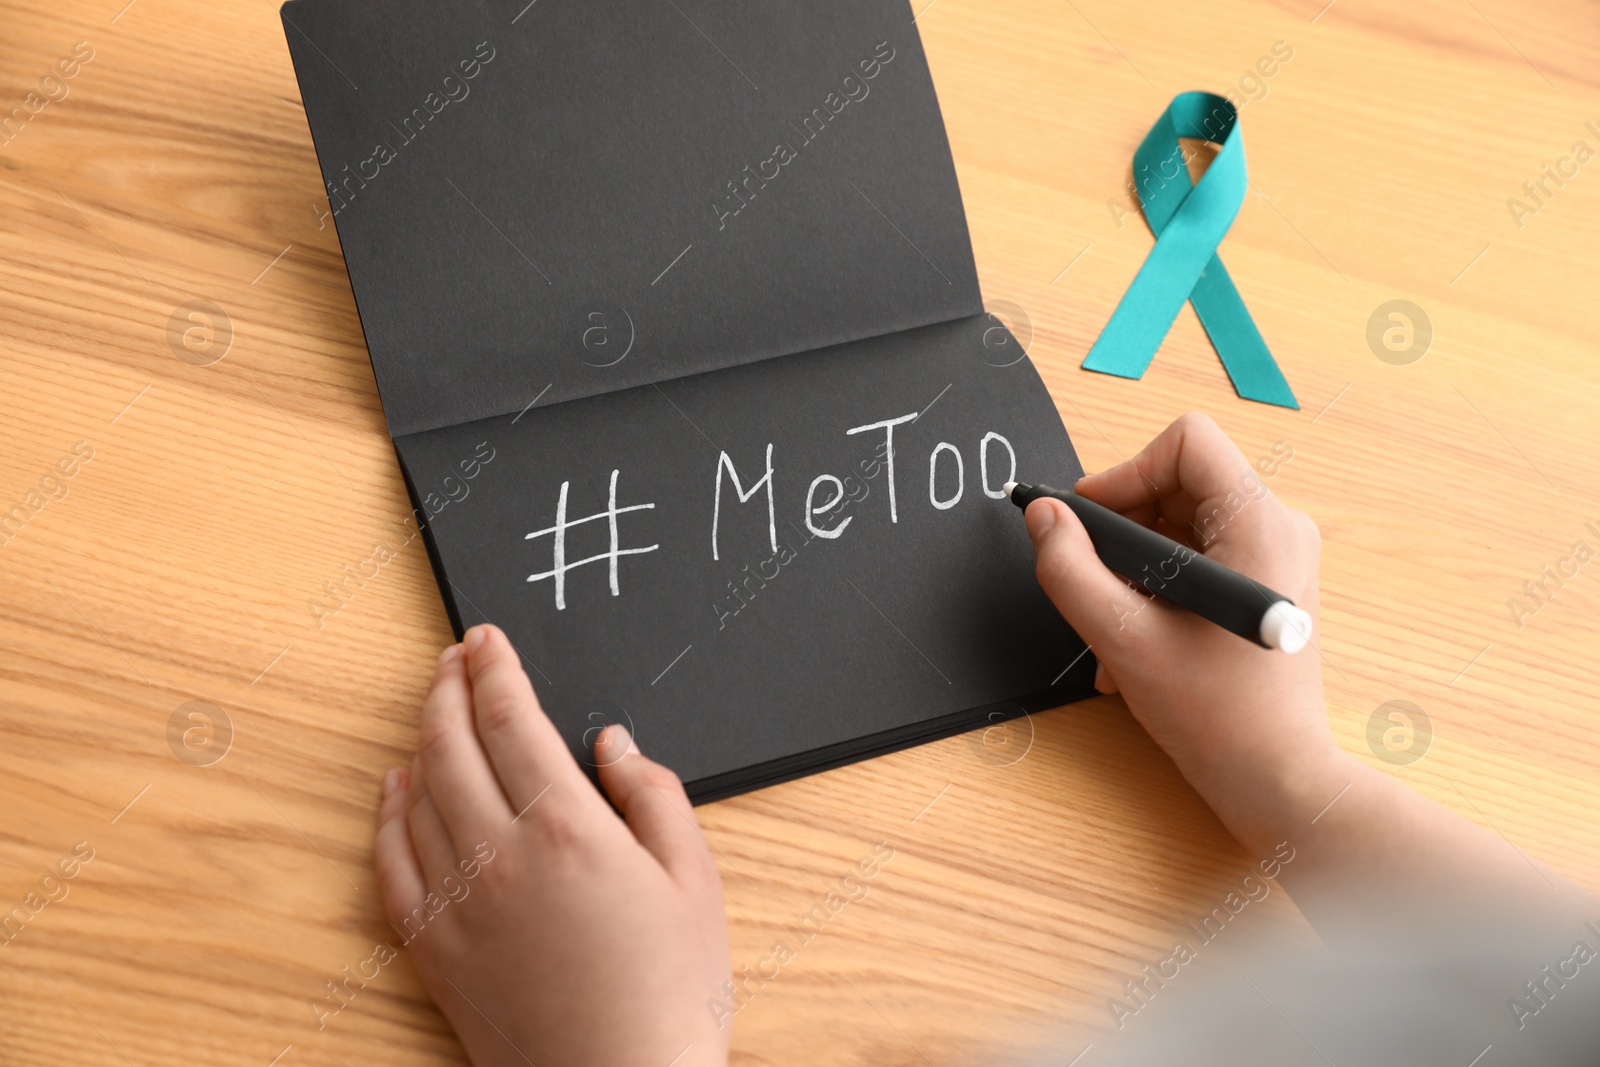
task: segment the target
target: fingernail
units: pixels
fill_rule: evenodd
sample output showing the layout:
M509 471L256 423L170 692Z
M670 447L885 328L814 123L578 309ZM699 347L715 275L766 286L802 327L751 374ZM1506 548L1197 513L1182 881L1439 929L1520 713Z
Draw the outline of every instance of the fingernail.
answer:
M397 768L392 768L385 773L382 784L383 796L387 798L394 793L399 786L399 780L400 770Z
M472 653L482 646L488 635L488 629L486 625L480 624L468 630L464 636L463 647L468 654Z
M1031 503L1025 512L1025 522L1032 540L1037 543L1053 528L1057 521L1056 507L1048 499L1040 499Z
M461 651L461 646L459 643L450 645L443 650L438 660L438 666L442 667L454 660Z
M619 724L615 724L609 728L606 739L608 748L623 747L625 754L636 754L640 751L627 728Z

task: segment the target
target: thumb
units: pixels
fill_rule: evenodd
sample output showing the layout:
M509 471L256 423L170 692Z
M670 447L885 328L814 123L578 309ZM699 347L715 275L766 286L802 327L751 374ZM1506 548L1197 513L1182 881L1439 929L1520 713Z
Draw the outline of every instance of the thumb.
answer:
M717 876L709 851L681 782L670 769L644 757L626 728L614 724L601 733L594 746L600 782L640 844L680 883Z
M1098 659L1115 663L1117 653L1148 626L1147 599L1106 567L1096 553L1085 528L1070 508L1061 501L1046 497L1031 502L1024 513L1027 528L1036 550L1036 576L1040 585L1069 625L1095 650Z

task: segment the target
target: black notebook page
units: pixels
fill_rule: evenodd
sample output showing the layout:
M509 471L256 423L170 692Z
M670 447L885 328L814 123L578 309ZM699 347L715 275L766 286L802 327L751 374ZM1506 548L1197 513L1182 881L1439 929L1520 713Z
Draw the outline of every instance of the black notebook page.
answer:
M822 350L408 436L396 441L414 491L423 505L458 627L489 619L504 628L523 655L542 702L581 762L591 766L595 732L609 722L629 724L647 752L677 770L698 800L975 725L996 705L1043 696L1050 705L1090 695L1094 662L1032 580L1033 555L1020 515L999 488L1016 475L1069 485L1082 473L1049 395L1032 366L991 317L980 316ZM888 427L848 432L894 419L892 495Z
M982 309L956 178L925 57L905 3L868 0L791 4L587 0L583 3L290 0L282 16L392 435L519 411L531 402L567 400L976 314Z

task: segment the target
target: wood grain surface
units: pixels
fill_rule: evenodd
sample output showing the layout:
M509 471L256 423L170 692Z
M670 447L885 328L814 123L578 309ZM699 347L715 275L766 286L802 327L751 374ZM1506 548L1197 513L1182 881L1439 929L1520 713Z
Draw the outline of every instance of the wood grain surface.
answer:
M420 542L409 543L320 627L306 602L369 555L409 506L389 442L274 0L213 4L192 0L6 0L0 7L0 117L25 109L0 142L0 513L21 506L0 550L0 907L22 906L81 841L94 857L0 949L0 1061L10 1064L459 1063L461 1051L403 956L320 1029L307 1003L385 936L370 852L382 770L410 760L422 692L449 628ZM1576 163L1575 141L1600 151L1600 14L1591 2L1260 0L1125 5L1105 0L918 0L918 18L949 130L986 298L1030 346L1088 468L1116 463L1186 409L1210 411L1252 457L1293 449L1268 484L1318 521L1324 534L1322 655L1331 722L1345 747L1590 888L1600 891L1600 748L1596 728L1600 563L1570 560L1576 540L1600 550L1596 286L1600 249L1600 162ZM1116 699L1101 699L701 808L726 884L735 965L753 965L878 842L895 858L737 1014L736 1063L945 1064L996 1060L1004 1048L1049 1044L1061 1063L1110 1034L1106 999L1239 879L1246 857ZM1190 310L1140 382L1089 374L1077 366L1152 244L1125 191L1134 147L1173 94L1200 87L1239 97L1253 188L1221 253L1303 406L1291 412L1237 400ZM194 299L223 308L233 332L225 358L203 366L176 358L168 323ZM1420 307L1433 336L1419 359L1377 358L1368 321L1394 299ZM1382 705L1412 701L1432 722L1424 756L1410 763L1368 733ZM233 732L224 758L221 732L168 741L170 723L191 700L222 710ZM1507 604L1548 568L1577 573L1520 619ZM1304 930L1281 891L1249 921ZM1570 175L1528 199L1546 164ZM1283 41L1293 58L1261 65Z

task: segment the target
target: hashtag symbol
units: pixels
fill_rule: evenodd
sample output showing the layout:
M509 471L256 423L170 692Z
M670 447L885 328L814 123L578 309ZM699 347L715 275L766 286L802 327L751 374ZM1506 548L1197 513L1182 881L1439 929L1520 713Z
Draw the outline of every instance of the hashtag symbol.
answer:
M655 508L654 502L617 508L618 470L612 470L610 478L608 509L570 522L567 518L569 482L563 482L559 492L555 526L526 534L525 541L546 535L553 535L553 569L530 575L526 581L533 582L553 577L555 603L558 610L565 610L565 581L567 572L578 567L603 560L609 561L610 590L613 596L619 595L618 560L620 556L646 553L659 549L659 544L641 548L619 549L618 516L630 512ZM572 527L604 518L609 522L610 547L607 551L571 563L566 560L566 531Z

